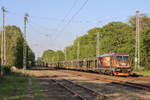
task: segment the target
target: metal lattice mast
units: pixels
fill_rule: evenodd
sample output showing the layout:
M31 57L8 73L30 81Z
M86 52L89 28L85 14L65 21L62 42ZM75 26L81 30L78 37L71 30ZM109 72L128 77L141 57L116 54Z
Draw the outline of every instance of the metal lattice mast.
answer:
M55 57L54 59L55 56L52 57L52 62L55 62Z
M2 29L1 40L2 44L1 42L1 75L2 77L3 73L2 69L4 68L2 68L4 64L4 60L5 60L4 56L6 56L4 51L5 49L4 50L5 44L5 39L4 41L5 37L5 24L4 26L5 22L4 20L5 16L5 11L4 7L0 8L2 9Z
M136 71L140 69L140 49L139 51L140 47L139 38L140 38L139 33L139 11L136 11L136 41L135 54L135 69Z
M77 46L77 59L80 59L80 41L78 39Z
M64 51L65 53L65 62L67 59L67 46Z
M23 33L24 38L24 42L23 45L24 43L23 48L23 69L25 74L26 74L25 71L26 71L27 63L27 47L26 34L26 26L28 14L25 14L24 19L24 35Z
M138 72L140 69L140 24L139 11L136 13L138 14L137 17L138 15L137 22L137 27L138 39Z
M96 52L96 56L99 56L100 54L100 45L99 47L100 43L100 40L99 42L100 38L100 32L98 32L97 35L97 39Z
M6 61L6 35L5 31L6 33L5 28L5 14L6 10L4 8L3 11L4 12L3 15L3 28L4 36L3 34L4 38L4 64L5 66L7 62Z

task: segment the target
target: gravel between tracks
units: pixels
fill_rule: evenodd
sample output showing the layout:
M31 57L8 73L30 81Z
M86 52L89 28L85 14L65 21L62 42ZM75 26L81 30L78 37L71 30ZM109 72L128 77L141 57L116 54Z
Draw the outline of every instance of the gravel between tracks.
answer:
M105 82L103 81L97 80L91 77L87 78L87 76L84 77L83 75L87 75L80 72L80 74L76 72L68 71L68 73L64 71L65 72L63 72L59 70L43 70L41 71L31 71L30 74L32 74L38 77L38 76L42 77L43 76L45 77L46 76L50 78L60 78L60 77L71 81L81 85L89 88L95 91L105 95L114 99L115 100L150 100L150 93L142 90L138 90L127 87L125 87L118 85L113 84L109 82ZM49 91L54 91L56 89L60 87L53 88L55 86L46 84L41 84L41 90L46 89L51 90ZM59 95L59 90L58 93L54 96L50 95L48 95L52 93L50 92L44 92L40 91L43 93L48 97L51 96L54 98L56 96ZM49 83L44 78L42 78L38 81L40 82L44 79L44 82ZM59 97L55 99L48 99L51 100L60 100ZM74 100L72 99L68 99L71 97L62 100ZM52 87L52 90L51 89Z
M45 95L46 99L49 100L83 100L81 99L76 95L73 94L64 88L62 87L52 80L48 78L43 78L45 77L41 78L37 78L37 80L40 82L41 86L40 92Z
M71 81L70 81L63 79L59 80L61 79L57 80L57 82L58 82L64 86L68 88L76 93L80 95L81 98L82 96L83 100L113 100L110 98L105 96L90 89L86 87L84 87Z

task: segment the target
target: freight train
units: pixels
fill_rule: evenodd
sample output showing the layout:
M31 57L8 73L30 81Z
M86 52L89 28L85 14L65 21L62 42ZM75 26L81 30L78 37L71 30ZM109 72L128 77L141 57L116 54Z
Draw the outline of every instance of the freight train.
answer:
M129 54L127 53L122 53L119 52L115 53L107 53L94 58L90 58L74 60L65 61L61 61L53 63L43 63L43 65L41 66L51 67L59 69L68 69L75 70L90 71L106 74L120 76L129 76L131 71L131 58Z

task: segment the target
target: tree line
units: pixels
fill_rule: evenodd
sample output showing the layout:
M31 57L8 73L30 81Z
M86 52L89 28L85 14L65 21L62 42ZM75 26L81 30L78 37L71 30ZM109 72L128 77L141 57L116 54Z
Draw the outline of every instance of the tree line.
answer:
M91 57L96 57L96 47L97 37L97 33L100 32L100 46L99 44L100 50L100 54L102 54L112 52L124 52L129 53L132 59L132 65L134 65L135 45L135 41L136 31L135 33L136 27L136 16L131 16L127 23L119 22L111 22L106 25L102 27L96 27L90 30L84 35L79 37L74 40L73 45L67 46L65 50L66 50L66 59L69 60L77 59L77 55L78 41L80 41L80 59ZM140 60L140 64L143 69L150 69L150 25L150 17L144 14L140 14L140 55L141 59ZM60 53L61 51L61 55L58 54L58 50L57 52L56 52L52 50L47 50L43 53L42 57L39 57L38 61L50 62L54 62L59 61L60 57L59 59L58 55L61 57L61 61L65 60L65 55L64 57L65 52L59 50Z
M24 41L25 41L23 37L23 33L22 33L20 28L16 26L12 25L12 26L9 25L5 27L6 39L6 65L10 66L14 66L18 68L22 68L23 66L23 45ZM29 46L28 45L27 43L27 52L28 50L27 54L28 52L27 56L28 55L27 59L28 57L27 61L28 67L33 66L35 61L35 56L33 52ZM1 34L0 36L0 46L1 44ZM0 48L1 50L1 45Z

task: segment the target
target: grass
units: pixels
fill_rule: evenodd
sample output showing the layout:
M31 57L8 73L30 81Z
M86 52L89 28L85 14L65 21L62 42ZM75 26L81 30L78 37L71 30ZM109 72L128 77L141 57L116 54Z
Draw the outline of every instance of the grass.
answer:
M19 100L24 98L27 97L28 82L28 78L15 73L5 76L3 76L0 80L0 100L2 99L3 100Z
M146 70L148 71L140 71L139 74L142 75L146 76L150 76L150 70Z
M12 74L6 76L0 77L0 100L22 100L28 98L28 91L29 85L28 81L29 77L31 77L32 79L32 88L34 99L35 100L46 100L44 94L43 96L40 92L40 84L35 80L33 76L31 76L33 77L29 76L25 77L20 73L16 72L18 73L13 72Z
M46 100L46 97L42 94L40 92L40 85L37 81L32 78L32 86L34 98L34 100Z

